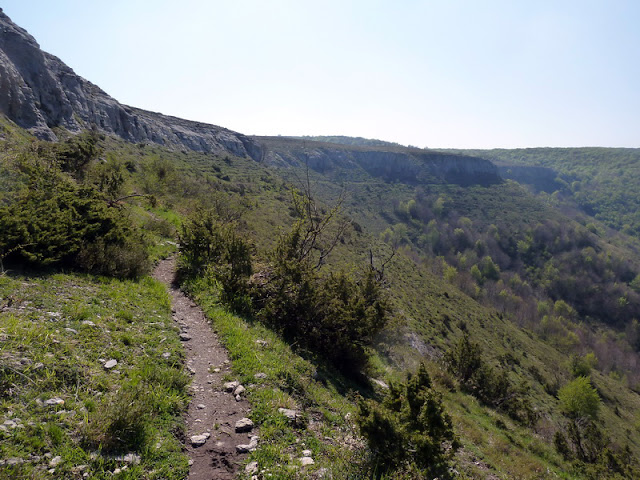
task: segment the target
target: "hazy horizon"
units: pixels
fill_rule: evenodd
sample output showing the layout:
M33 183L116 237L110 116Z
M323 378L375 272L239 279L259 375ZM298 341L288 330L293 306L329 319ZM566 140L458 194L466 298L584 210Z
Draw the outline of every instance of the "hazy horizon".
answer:
M230 2L188 0L178 3L113 0L107 4L64 0L58 2L7 0L1 5L5 13L34 36L42 47L122 103L168 115L218 125L247 134L283 136L347 136L371 138L428 148L507 148L593 146L639 148L640 100L638 55L640 51L640 4L632 1L490 2L453 1L443 2L408 0L391 5L381 1L326 2L322 4L290 1L260 2L253 0Z

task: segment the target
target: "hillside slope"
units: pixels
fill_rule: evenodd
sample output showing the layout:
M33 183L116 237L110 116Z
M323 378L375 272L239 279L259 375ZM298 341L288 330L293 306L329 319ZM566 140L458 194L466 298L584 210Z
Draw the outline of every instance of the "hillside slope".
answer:
M563 195L571 198L587 215L595 217L611 227L637 237L640 236L640 186L638 182L640 175L640 149L626 148L591 148L539 148L504 150L458 150L454 152L486 158L498 164L503 175L550 193L558 191Z
M168 405L146 390L140 398L168 416L167 425L176 425L185 387L179 362L168 364L169 373L146 366L175 335L165 323L161 338L147 331L155 314L164 322L168 313L158 286L143 276L151 260L167 253L180 235L183 286L203 305L230 351L234 373L248 383L253 419L262 427L263 440L253 455L263 473L286 479L330 474L337 478L367 478L378 475L381 434L367 445L354 425L365 416L365 404L400 444L409 438L396 474L412 478L425 476L414 455L429 438L406 429L424 427L425 416L405 414L428 406L451 413L434 417L451 426L460 440L445 445L451 454L461 445L444 475L477 478L635 478L640 456L639 388L640 340L640 261L630 244L612 238L599 218L578 215L548 195L534 195L515 181L504 181L492 161L465 153L439 152L386 145L348 145L278 137L253 137L122 106L40 49L34 39L2 15L0 37L2 138L0 161L0 258L9 269L37 268L32 276L1 275L4 365L5 416L11 423L21 403L57 393L38 390L18 362L29 346L20 337L54 351L68 332L64 347L80 354L68 358L71 377L50 365L36 372L88 413L94 401L137 392L136 387L166 382ZM79 419L57 426L53 416L34 410L47 435L44 445L36 440L43 430L10 431L0 446L20 460L17 469L30 475L29 446L48 453L62 444L70 462L92 462L115 469L114 459L96 460L79 441ZM95 346L73 341L87 315L107 321L98 343L110 347L133 346L120 357L143 364L121 383L103 384ZM167 436L167 448L140 448L141 465L131 476L152 475L154 461L175 454L175 438ZM126 284L103 277L60 276L60 269L143 278ZM422 389L408 408L399 392L422 370ZM141 320L129 311L137 295L155 303ZM326 232L331 238L289 258L301 239L320 238ZM298 458L311 449L318 465L303 471ZM64 326L48 325L48 313L64 309ZM588 411L571 404L573 391L592 402ZM381 320L368 331L352 319ZM558 180L542 169L544 190ZM186 250L190 239L195 267L189 272ZM176 459L182 469L170 473L184 477L184 458ZM52 292L68 290L71 297L54 298ZM27 131L53 141L57 143L38 142ZM280 408L296 409L289 421ZM133 406L142 408L138 398L125 398ZM43 325L50 336L37 336ZM408 417L411 427L397 426Z

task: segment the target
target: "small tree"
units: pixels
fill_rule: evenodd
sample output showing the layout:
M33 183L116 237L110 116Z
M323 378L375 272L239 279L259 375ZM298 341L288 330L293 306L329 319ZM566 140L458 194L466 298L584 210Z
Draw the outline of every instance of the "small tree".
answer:
M257 276L251 290L252 302L261 321L275 330L290 342L321 356L343 372L349 374L357 373L368 363L367 349L388 320L388 303L382 287L384 265L376 269L372 263L360 279L341 272L321 276L321 269L327 257L339 241L348 223L339 219L339 205L328 210L318 207L310 194L309 185L302 194L293 192L293 209L298 219L287 233L281 236L271 256L271 265Z
M481 351L479 345L470 341L468 334L465 334L458 342L454 348L445 354L444 360L448 367L449 371L455 375L461 382L466 383L470 381L476 372L482 367L483 363L481 356Z
M233 225L222 223L217 215L212 210L201 210L192 215L182 226L180 233L180 256L178 274L184 277L193 276L207 273L220 283L221 289L221 300L239 313L249 313L248 279L252 273L251 245L238 235Z
M563 387L558 392L558 397L562 411L570 418L575 419L586 418L592 420L596 419L600 406L600 399L596 390L591 384L590 379L584 376L580 376Z
M119 209L110 208L103 195L90 185L79 185L67 174L61 171L57 160L45 149L35 148L24 152L15 161L15 169L23 175L24 186L11 193L6 205L0 205L0 253L7 262L16 261L26 262L35 267L51 266L76 268L94 273L126 277L134 277L146 273L150 267L143 235Z
M534 424L537 418L528 397L529 386L525 382L515 385L509 380L507 372L488 365L482 358L480 346L470 340L467 333L458 342L455 347L445 354L444 361L449 371L458 378L463 389L474 396L487 405L506 413L511 417L526 424Z
M560 432L556 432L555 447L566 458L574 456L581 461L589 463L596 463L601 460L601 455L608 442L605 436L594 423L597 417L600 405L600 399L596 390L591 384L590 379L585 376L580 376L567 384L558 391L558 397L561 409L569 418L566 430L566 437ZM568 447L570 441L572 450Z
M399 385L391 385L389 392L381 404L368 400L361 400L358 422L361 433L367 440L373 456L374 469L378 475L401 469L416 467L430 478L437 477L444 479L451 478L449 463L459 446L449 416L445 411L439 394L431 388L431 379L422 363L417 374L409 377L406 382Z

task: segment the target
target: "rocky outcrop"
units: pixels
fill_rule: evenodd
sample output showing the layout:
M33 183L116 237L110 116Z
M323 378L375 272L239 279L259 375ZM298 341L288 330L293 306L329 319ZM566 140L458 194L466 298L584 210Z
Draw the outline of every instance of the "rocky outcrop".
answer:
M97 86L79 76L59 59L41 50L37 42L28 32L16 25L0 10L0 113L40 138L48 140L57 140L53 128L61 127L73 133L93 128L135 143L147 142L201 152L244 156L276 166L307 165L320 172L358 175L364 173L390 181L417 183L434 181L463 184L487 184L501 181L497 169L491 162L474 157L387 145L375 146L341 145L278 137L249 137L217 126L185 120L120 104Z
M463 185L487 185L502 182L497 168L491 161L475 157L420 149L397 147L363 147L332 144L282 137L254 137L263 147L262 160L268 164L281 167L307 165L312 169L327 175L334 175L344 180L353 180L364 172L369 175L389 181L398 181L411 184L428 183L451 183Z
M558 173L549 167L538 166L504 165L499 167L499 172L503 178L511 179L523 184L530 185L537 192L542 191L552 193L557 190L561 190L565 187L558 181Z
M34 38L25 30L16 25L0 10L0 113L41 139L57 140L52 127L62 127L72 132L93 128L134 143L149 142L203 152L226 153L260 159L261 155L260 146L247 136L216 126L181 119L122 105L95 85L79 76L58 58L42 51Z

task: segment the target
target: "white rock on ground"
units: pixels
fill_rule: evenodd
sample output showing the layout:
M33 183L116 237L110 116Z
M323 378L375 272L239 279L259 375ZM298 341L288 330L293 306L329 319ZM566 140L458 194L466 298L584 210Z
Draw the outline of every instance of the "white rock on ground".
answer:
M315 463L313 459L310 457L306 457L306 456L299 459L301 464L304 468L304 466L312 465Z
M239 385L233 390L233 394L236 396L244 394L246 390L244 386L243 385Z
M258 444L258 441L259 437L257 436L253 436L250 438L250 442L249 444L241 445L237 445L236 448L237 453L248 453L253 451L257 448Z
M114 368L118 364L117 360L113 359L111 359L104 363L104 368L106 369L110 369Z
M231 382L227 382L223 384L223 389L227 392L231 393L232 392L239 386L239 382L235 381Z
M278 411L286 417L289 421L294 422L296 421L297 412L295 410L283 408L279 408Z
M245 417L237 421L235 425L235 431L238 433L248 432L252 430L254 425L252 421L249 419Z
M250 475L258 472L258 464L256 461L248 463L245 468L245 472Z
M197 447L197 446L201 446L205 444L210 435L209 433L199 435L195 435L190 438L192 446Z

